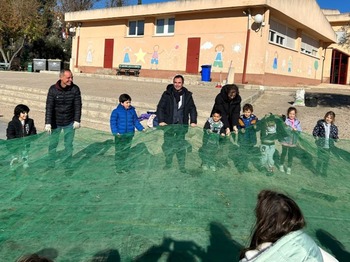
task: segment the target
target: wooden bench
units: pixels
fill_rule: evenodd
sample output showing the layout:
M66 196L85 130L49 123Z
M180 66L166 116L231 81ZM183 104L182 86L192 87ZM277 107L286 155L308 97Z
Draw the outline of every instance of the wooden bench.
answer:
M0 70L8 70L9 69L9 65L11 64L2 62L0 64Z
M117 75L121 75L124 71L125 75L130 75L130 73L132 73L137 77L138 77L141 69L141 65L122 64L121 64L119 64L119 68L117 70Z

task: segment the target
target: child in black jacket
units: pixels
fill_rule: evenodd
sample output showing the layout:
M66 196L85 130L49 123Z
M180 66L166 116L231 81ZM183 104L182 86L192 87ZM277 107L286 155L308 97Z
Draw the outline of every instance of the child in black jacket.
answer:
M334 146L334 142L339 139L338 134L338 127L334 124L335 118L335 113L332 111L330 111L325 114L324 119L319 120L315 126L313 130L313 135L315 139L315 142L318 148L318 154L317 152L318 159L316 165L316 171L320 174L326 176L330 157L330 152Z
M28 114L30 110L29 107L23 104L20 104L15 107L14 111L14 115L12 119L8 124L6 132L8 140L12 139L21 138L28 136L37 134L36 128L33 119L29 118ZM24 146L22 147L21 154L18 154L17 150L13 148L9 147L9 149L13 155L10 165L12 167L19 159L18 155L22 155L19 157L24 161L23 167L26 168L28 167L28 155L29 143L24 143Z

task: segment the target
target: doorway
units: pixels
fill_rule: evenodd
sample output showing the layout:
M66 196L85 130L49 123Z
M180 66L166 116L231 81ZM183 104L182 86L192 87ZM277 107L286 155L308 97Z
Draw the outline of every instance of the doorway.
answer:
M194 74L198 74L199 63L200 47L200 38L188 38L187 52L186 65L186 72L189 73Z
M104 56L104 68L112 68L113 64L113 55L114 43L114 39L105 39Z
M349 56L344 53L340 52L339 50L333 49L332 55L331 72L330 79L330 83L334 84L338 84L345 85L347 80L347 76L348 66Z

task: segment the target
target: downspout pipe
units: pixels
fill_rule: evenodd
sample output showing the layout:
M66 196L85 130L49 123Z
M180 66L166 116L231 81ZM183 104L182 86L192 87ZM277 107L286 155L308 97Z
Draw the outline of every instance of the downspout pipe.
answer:
M246 80L246 73L248 58L249 49L250 39L251 28L250 21L252 17L251 16L250 9L248 9L248 17L247 28L246 43L244 59L243 69L242 80L242 84L247 84L248 82Z

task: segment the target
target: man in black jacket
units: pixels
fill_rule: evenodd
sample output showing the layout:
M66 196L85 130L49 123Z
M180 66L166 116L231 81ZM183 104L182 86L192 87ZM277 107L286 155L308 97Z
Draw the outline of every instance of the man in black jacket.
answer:
M79 87L73 83L73 78L72 73L68 68L60 71L59 75L60 79L53 85L49 89L46 102L45 125L45 131L51 134L49 146L50 167L54 167L56 158L56 149L58 145L60 132L63 130L64 134L64 143L65 149L64 156L70 163L73 151L73 142L75 131L75 129L80 128L82 104L81 93Z
M166 163L165 168L167 169L171 167L174 154L176 154L181 172L186 172L185 165L186 151L189 146L185 139L189 124L194 128L197 124L197 110L191 92L183 86L184 80L183 75L176 75L173 80L173 84L168 85L166 90L162 95L157 107L157 117L160 126L172 125L171 126L164 128L164 142L162 148L166 158Z

